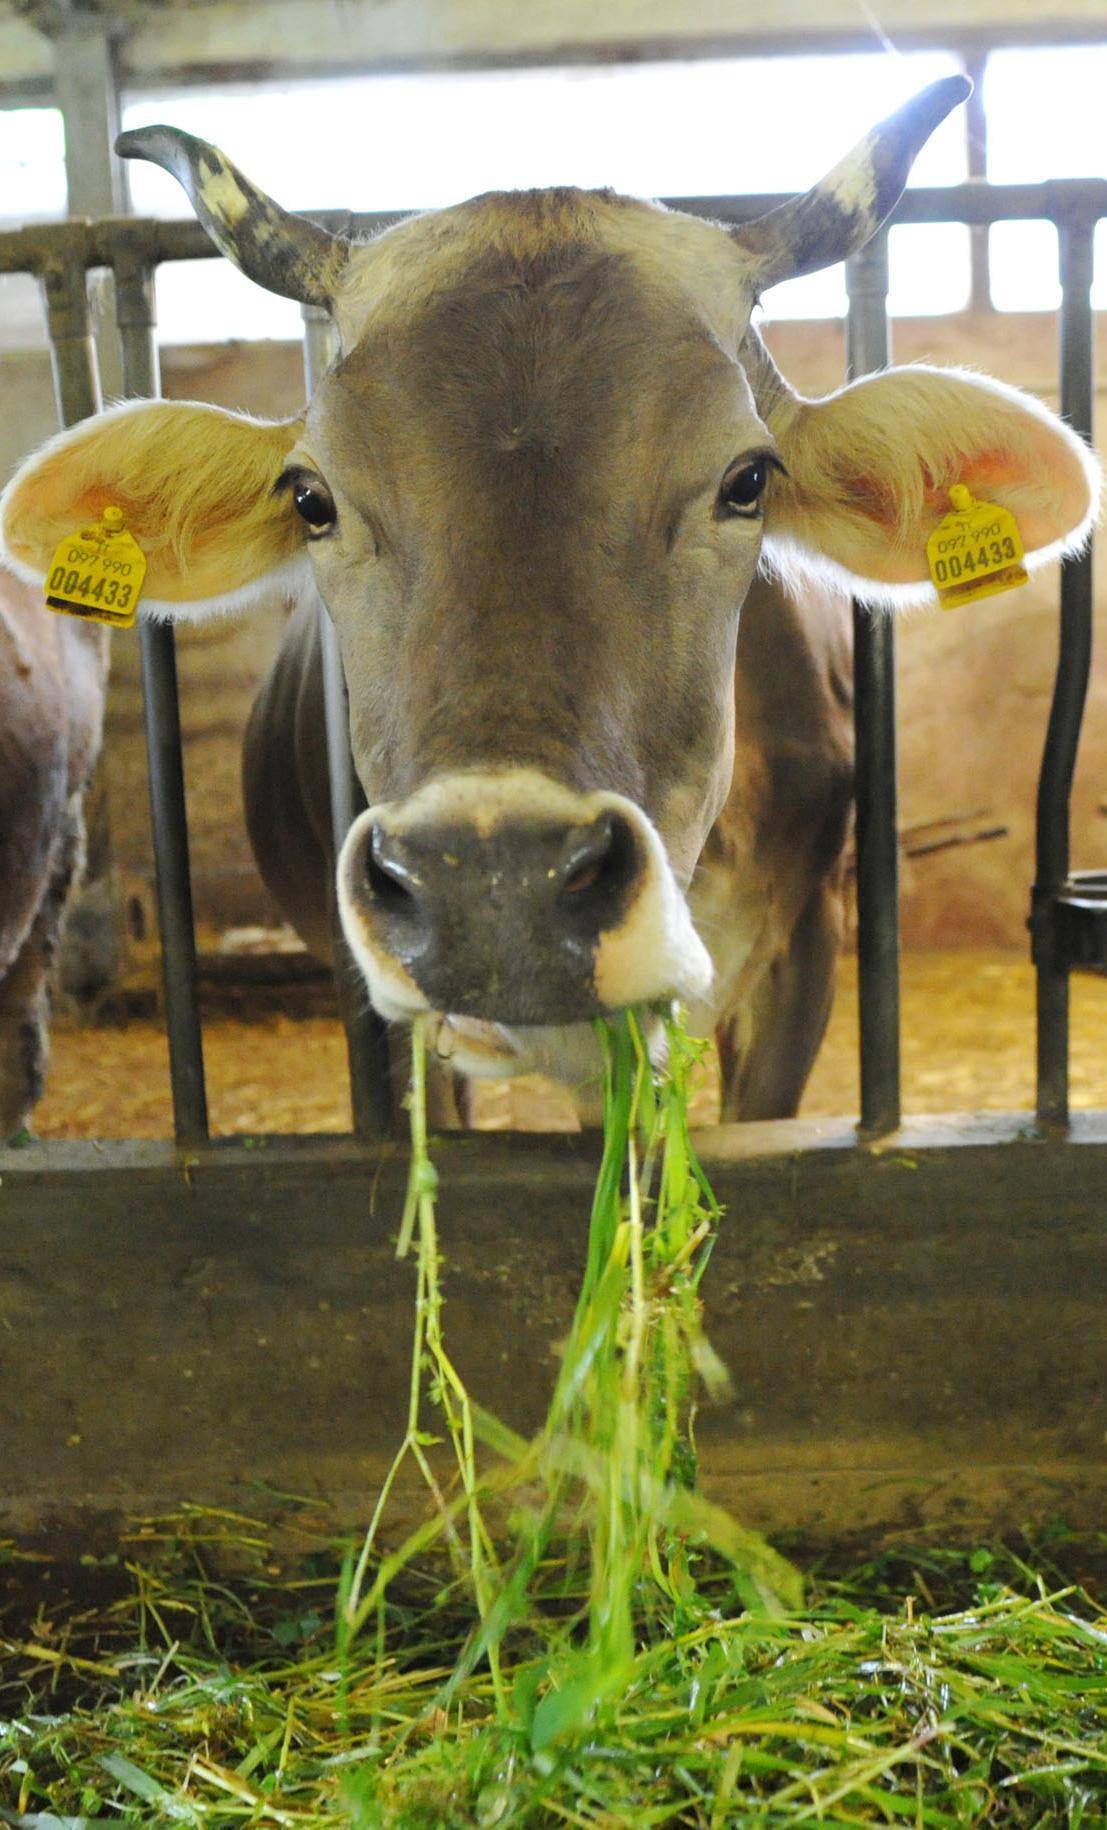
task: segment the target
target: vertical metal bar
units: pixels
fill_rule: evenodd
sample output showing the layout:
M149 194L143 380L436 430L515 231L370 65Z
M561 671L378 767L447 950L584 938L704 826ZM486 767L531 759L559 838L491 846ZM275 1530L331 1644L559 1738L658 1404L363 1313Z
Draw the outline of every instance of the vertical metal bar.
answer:
M171 625L142 622L139 627L149 784L175 1132L178 1143L189 1145L207 1141L208 1119L200 1018L174 632ZM116 299L125 391L128 397L151 397L160 394L152 269L123 244L115 264Z
M854 603L855 766L861 1099L861 1131L870 1137L896 1130L901 1117L900 1060L897 775L895 711L895 631L891 616L873 613ZM848 366L851 379L886 366L889 361L887 236L882 233L846 265L849 299Z
M973 90L966 103L963 119L966 139L967 173L969 180L985 182L987 175L987 120L984 102L984 88L989 53L985 48L969 53L964 60L965 73L973 83ZM986 224L970 227L970 309L975 312L991 310L990 275L990 229Z
M1093 561L1091 549L1062 563L1058 663L1039 780L1036 817L1036 876L1031 905L1032 950L1037 972L1037 1111L1039 1123L1065 1126L1069 1115L1069 973L1055 951L1054 898L1068 879L1070 864L1070 798L1092 657L1093 603ZM1091 441L1094 415L1094 319L1091 306L1095 219L1084 218L1059 225L1059 250L1062 297L1059 328L1061 380L1059 409L1074 430Z
M53 84L63 118L68 212L70 218L114 217L124 213L126 194L125 167L112 153L120 125L117 47L120 34L119 25L99 15L67 8L52 41ZM123 385L118 352L112 329L111 296L104 296L98 340L99 363L106 395L117 398ZM111 295L111 281L107 281L106 294Z
M43 267L41 279L47 317L53 378L60 422L67 427L98 412L100 407L100 385L87 296L83 225L72 225L62 239L59 258Z
M346 1034L354 1131L360 1137L380 1138L392 1129L392 1091L387 1027L369 1003L336 914L332 926L336 984ZM318 612L322 659L328 769L334 849L336 857L349 828L366 804L350 751L348 701L342 660L335 627L321 601ZM303 309L305 382L309 396L336 352L337 342L332 322L327 311L307 304Z

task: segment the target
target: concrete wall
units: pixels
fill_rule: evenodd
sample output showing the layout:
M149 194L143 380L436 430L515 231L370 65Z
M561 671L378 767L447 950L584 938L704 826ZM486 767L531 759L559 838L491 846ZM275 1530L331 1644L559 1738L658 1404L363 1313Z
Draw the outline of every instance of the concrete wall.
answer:
M1057 580L1053 570L1020 590L956 613L919 613L903 621L899 643L902 823L908 850L1004 825L1007 836L930 851L904 861L905 940L913 946L981 944L1022 947L1032 865L1034 792L1055 661ZM283 610L276 606L239 623L219 623L181 635L179 646L197 907L200 918L220 926L275 917L252 866L241 814L239 763L241 735L252 696L279 639ZM1055 325L1052 318L992 316L896 321L893 340L896 359L949 362L990 371L1055 403ZM117 862L135 897L148 903L149 847L136 642L115 636L106 769ZM290 345L229 346L223 349L166 352L165 391L277 415L295 411L303 395L299 350ZM1085 728L1074 807L1072 856L1077 867L1107 866L1107 666L1101 648ZM0 432L0 469L5 475L21 451L54 428L53 409L45 354L0 360L5 416ZM837 324L780 323L768 332L779 362L796 385L811 394L832 389L842 376L842 336ZM1107 570L1100 568L1096 621L1107 619Z

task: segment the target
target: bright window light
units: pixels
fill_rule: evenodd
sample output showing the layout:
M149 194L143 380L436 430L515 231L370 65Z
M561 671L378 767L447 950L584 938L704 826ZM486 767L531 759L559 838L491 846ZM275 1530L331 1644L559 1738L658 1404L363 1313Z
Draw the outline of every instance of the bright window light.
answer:
M62 119L59 110L42 107L0 110L0 170L5 178L0 198L0 226L5 228L65 217L67 201ZM31 276L20 274L0 274L0 321L4 349L45 347L46 335L39 285Z
M960 311L968 306L970 285L970 245L968 229L961 225L940 223L905 226L892 229L889 237L890 309L893 315L937 315Z
M146 95L125 109L128 128L166 120L221 145L256 181L291 209L334 207L365 211L441 206L487 190L564 183L612 187L640 196L716 195L803 190L827 171L867 128L927 83L960 67L951 54L813 56L377 77ZM218 280L208 262L199 277L185 269L164 268L158 284L162 336L166 342L299 335L298 308L259 292L223 265ZM895 309L948 311L967 287L967 252L951 241L942 259L896 252ZM767 301L769 316L839 316L846 308L840 271L834 271L781 287ZM921 184L956 183L965 177L964 132L957 112L939 128L917 161L912 180ZM181 216L184 202L174 181L154 167L136 162L129 168L135 209L144 215Z
M66 214L67 196L63 130L61 112L51 107L0 110L0 169L3 173L3 190L0 199L0 223L5 227L61 218Z
M988 60L984 91L988 130L988 178L995 183L1030 183L1052 178L1107 177L1107 140L1102 123L1107 89L1107 45L1040 48L994 52ZM1000 310L1054 311L1059 303L1056 232L1050 223L996 224L989 233L992 301ZM1107 234L1102 223L1096 238L1097 257L1093 304L1107 310Z

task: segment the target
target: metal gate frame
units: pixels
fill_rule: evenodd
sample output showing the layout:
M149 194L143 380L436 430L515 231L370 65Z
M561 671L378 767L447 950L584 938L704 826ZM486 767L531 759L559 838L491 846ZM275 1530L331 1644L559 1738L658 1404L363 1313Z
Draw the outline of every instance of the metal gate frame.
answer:
M705 1428L707 1472L757 1522L871 1528L963 1510L980 1522L1058 1509L1097 1519L1107 1487L1107 1318L1107 1114L1068 1114L1068 984L1071 970L1107 969L1107 874L1070 872L1069 801L1091 658L1092 554L1063 564L1058 664L1040 779L1031 926L1038 987L1038 1116L900 1123L894 621L854 608L862 1122L724 1126L704 1138L704 1157L740 1230L725 1235L713 1264L708 1313L720 1350L738 1374L743 1405ZM0 1426L9 1465L34 1469L0 1504L0 1522L86 1504L102 1509L235 1492L251 1474L356 1498L391 1454L403 1342L390 1338L405 1285L387 1252L404 1152L387 1134L390 1099L382 1025L351 1015L339 967L351 1062L355 1138L210 1140L207 1126L173 629L142 624L140 641L175 1130L173 1144L36 1143L0 1162ZM481 1397L522 1425L540 1410L550 1368L533 1351L524 1367L498 1343L548 1343L565 1324L594 1149L589 1139L445 1139L437 1153L447 1209L457 1221L452 1278L455 1351ZM38 226L0 235L0 272L33 272L43 283L60 416L69 425L100 406L86 287L89 269L113 271L127 396L158 393L152 277L161 262L216 256L198 223L124 220ZM1090 439L1094 403L1091 289L1094 228L1107 214L1107 181L908 190L892 224L1048 219L1059 231L1061 414ZM848 264L850 376L888 362L887 231ZM328 752L336 842L358 808L337 644L324 616ZM765 213L783 198L676 199L673 206L734 224ZM330 358L328 320L305 310L307 387ZM399 218L321 213L316 221L366 234ZM350 1416L349 1393L371 1391L374 1414Z

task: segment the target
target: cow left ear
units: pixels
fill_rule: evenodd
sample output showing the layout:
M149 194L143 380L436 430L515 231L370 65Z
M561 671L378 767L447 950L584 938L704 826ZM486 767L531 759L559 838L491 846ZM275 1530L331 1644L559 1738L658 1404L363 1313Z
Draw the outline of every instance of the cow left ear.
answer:
M822 401L784 395L769 419L788 475L774 478L764 531L770 562L825 565L867 602L897 606L933 600L926 555L926 541L950 507L950 487L965 484L975 498L1009 509L1018 524L1030 568L1081 546L1096 516L1101 480L1097 461L1084 442L1039 402L999 382L968 373L917 366L865 377Z
M57 435L22 464L0 498L0 548L12 570L34 583L45 578L58 543L98 519L109 504L121 508L126 528L142 549L148 563L138 615L192 621L244 609L264 593L294 592L307 572L304 525L292 508L287 492L274 492L302 422L264 422L201 403L138 400L112 408Z

